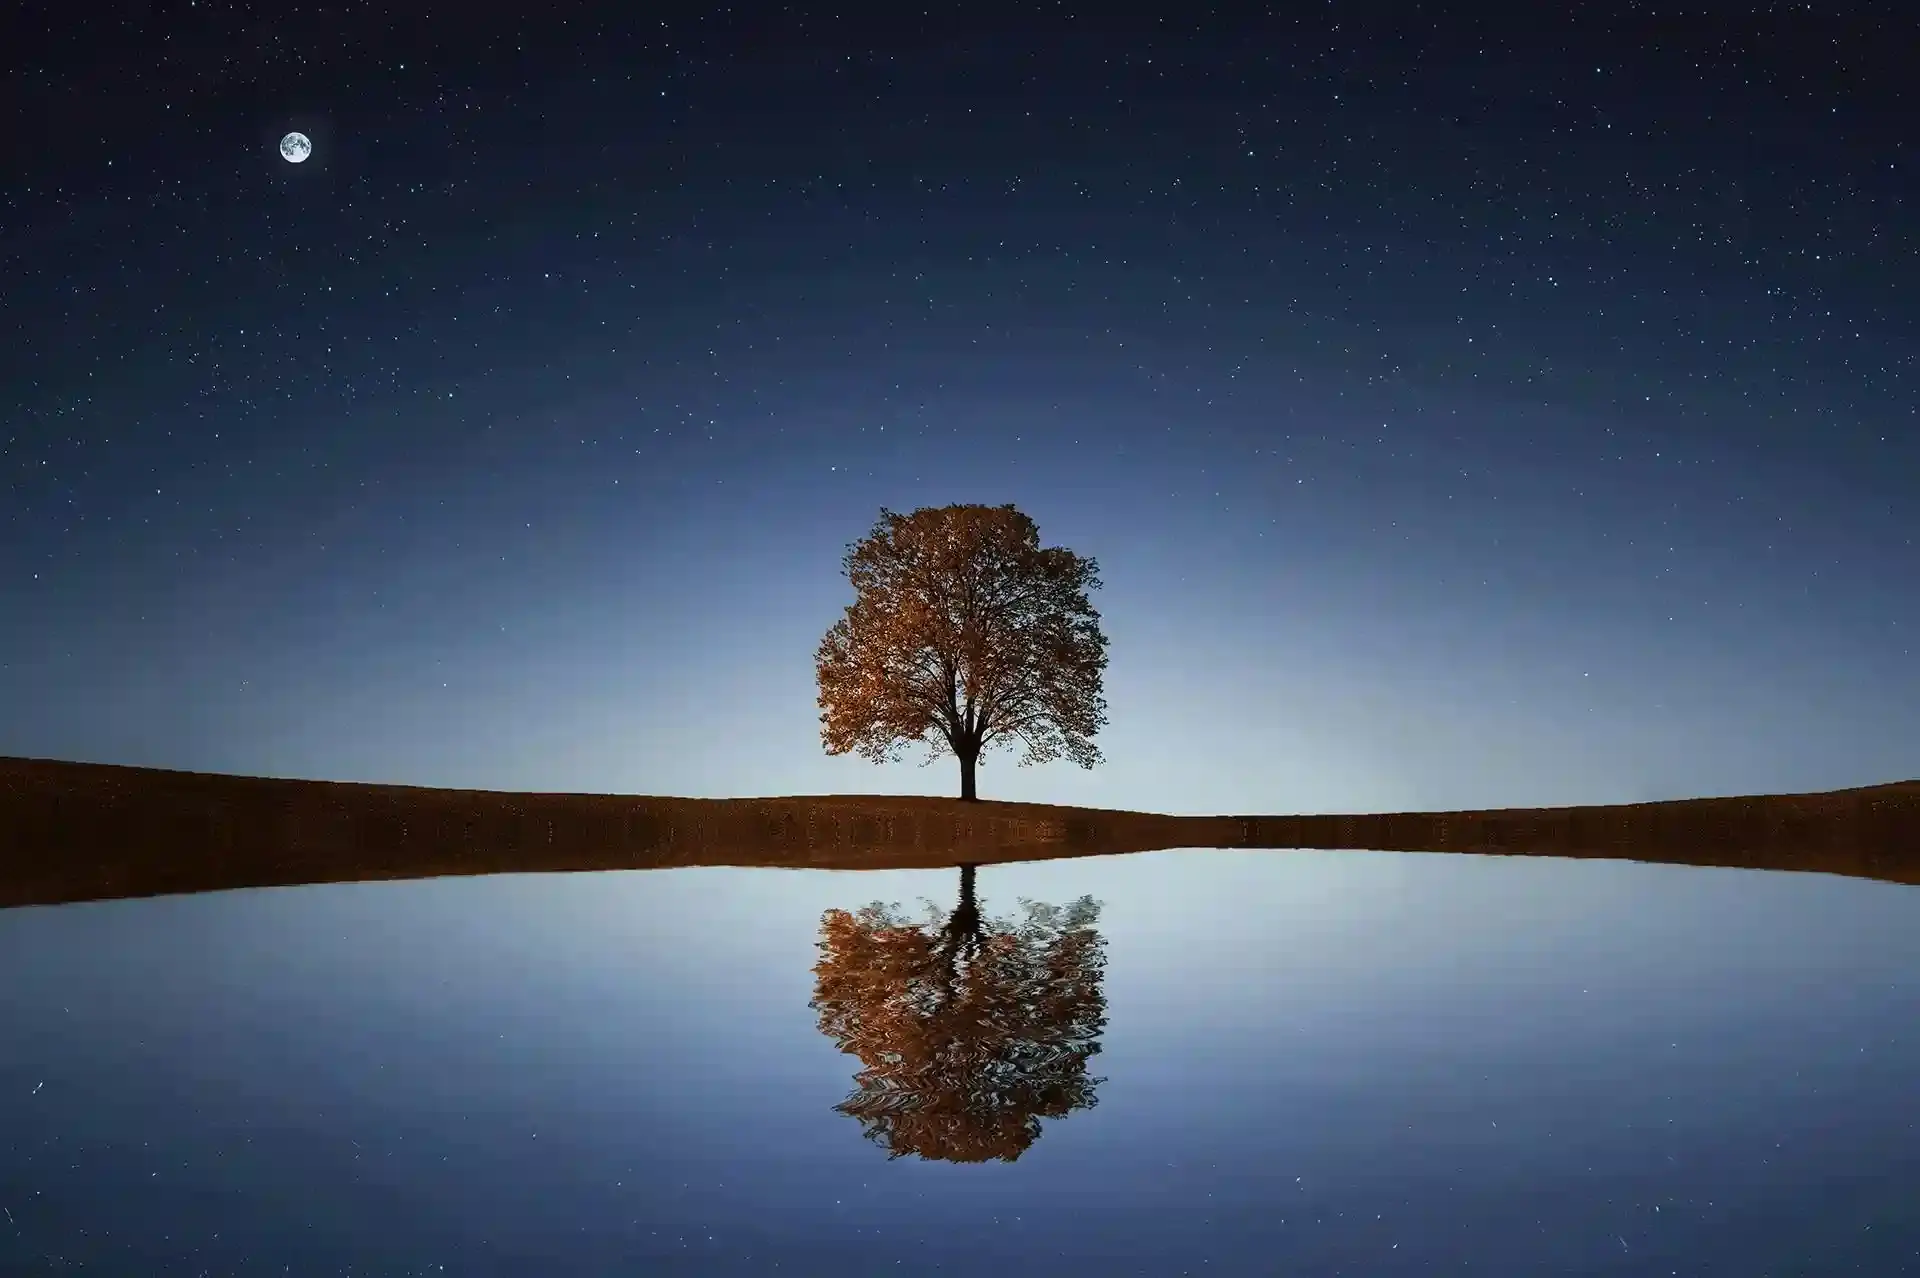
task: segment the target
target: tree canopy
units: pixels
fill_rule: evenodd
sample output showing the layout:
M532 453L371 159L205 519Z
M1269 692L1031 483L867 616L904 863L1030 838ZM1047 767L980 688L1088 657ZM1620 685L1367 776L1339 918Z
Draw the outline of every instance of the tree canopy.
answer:
M857 596L820 643L816 656L822 741L829 754L853 753L885 763L911 742L926 744L934 757L950 751L961 764L961 798L975 799L975 766L982 752L997 746L1024 745L1023 765L1065 758L1090 769L1102 758L1092 739L1107 720L1102 685L1108 645L1088 593L1100 586L1096 561L1060 547L1041 547L1035 521L1010 505L922 508L905 515L884 509L869 536L849 548L842 564Z
M1099 1080L1086 1073L1105 1023L1104 940L1094 928L1100 907L1088 897L1064 908L1022 901L1027 916L1021 921L984 919L973 898L974 867L963 866L961 904L943 927L935 910L924 923L911 923L892 907L875 903L856 913L831 909L822 918L814 1000L821 1030L865 1067L855 1076L856 1091L835 1109L859 1121L865 1135L890 1153L957 1162L1014 1161L1039 1137L1041 1121L1094 1106Z

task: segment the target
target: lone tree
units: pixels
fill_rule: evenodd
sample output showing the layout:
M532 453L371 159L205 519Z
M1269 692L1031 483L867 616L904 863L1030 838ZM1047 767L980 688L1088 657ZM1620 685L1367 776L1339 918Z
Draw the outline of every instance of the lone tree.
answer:
M829 755L855 752L878 763L895 759L907 743L923 742L935 758L949 750L960 762L962 800L976 800L976 765L984 748L1024 744L1023 765L1064 757L1088 769L1102 759L1091 739L1106 722L1102 685L1107 641L1087 592L1100 586L1096 562L1060 547L1041 548L1035 521L1011 505L922 508L904 516L885 509L868 538L850 546L842 564L858 596L826 634L816 654L823 743Z

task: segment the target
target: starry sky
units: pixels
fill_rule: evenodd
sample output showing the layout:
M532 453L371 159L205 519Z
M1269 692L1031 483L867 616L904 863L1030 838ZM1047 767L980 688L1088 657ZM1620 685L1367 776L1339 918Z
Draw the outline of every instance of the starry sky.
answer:
M885 507L1011 501L1102 569L1110 715L1100 769L983 760L982 797L1198 812L1381 810L1618 801L1860 785L1920 775L1915 519L1920 512L1920 165L1908 55L1920 28L1900 6L1461 6L1329 2L1228 19L1195 4L1134 16L952 5L814 14L805 7L256 6L158 1L23 11L0 132L0 753L347 781L717 796L841 792L956 793L958 769L823 755L811 656L851 595L839 559ZM315 145L300 166L276 152L293 128Z

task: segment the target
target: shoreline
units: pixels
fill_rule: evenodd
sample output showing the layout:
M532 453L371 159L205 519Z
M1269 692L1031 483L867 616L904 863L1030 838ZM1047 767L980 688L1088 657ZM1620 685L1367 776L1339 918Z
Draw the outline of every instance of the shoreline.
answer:
M1353 849L1622 859L1674 864L1831 873L1920 886L1920 780L1809 794L1738 796L1619 805L1386 814L1189 816L926 796L836 795L729 799L502 792L247 777L35 759L0 758L0 908L274 886L497 873L581 872L718 865L829 869L932 868L1180 848Z

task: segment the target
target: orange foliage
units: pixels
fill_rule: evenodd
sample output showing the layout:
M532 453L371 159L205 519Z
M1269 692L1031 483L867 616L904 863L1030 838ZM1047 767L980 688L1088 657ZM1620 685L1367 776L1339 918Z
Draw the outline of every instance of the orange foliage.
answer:
M1036 523L1012 506L950 505L901 515L885 509L868 538L849 547L843 566L858 596L823 639L816 654L823 745L831 755L854 752L880 763L896 757L900 747L913 741L953 753L962 763L963 797L972 798L973 766L984 748L1024 744L1023 764L1065 758L1090 769L1101 757L1091 739L1106 722L1102 687L1107 641L1087 594L1099 586L1096 562L1064 548L1041 548Z

